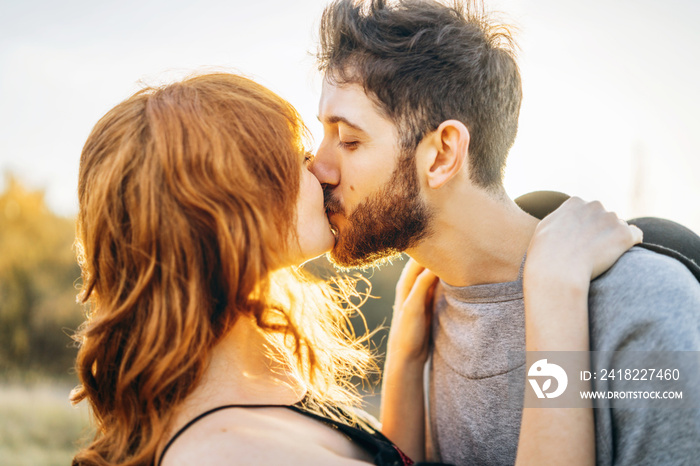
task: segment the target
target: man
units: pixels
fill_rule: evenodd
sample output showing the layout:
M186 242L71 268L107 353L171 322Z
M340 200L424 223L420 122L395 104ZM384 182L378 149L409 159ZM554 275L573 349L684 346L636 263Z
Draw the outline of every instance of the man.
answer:
M325 134L311 169L325 188L329 219L338 237L330 259L342 267L366 266L404 251L441 278L433 325L434 346L429 379L429 411L433 445L440 460L460 464L514 464L522 407L511 409L508 399L509 377L525 378L524 360L513 360L507 355L524 351L524 328L521 265L538 220L522 211L506 194L502 182L506 156L516 136L521 97L521 82L508 29L494 27L483 14L470 13L460 6L448 7L428 0L388 2L377 0L362 4L349 0L339 0L325 10L320 31L319 66L325 77L318 114ZM671 258L633 247L602 278L591 283L589 298L591 351L634 350L700 351L700 286L686 267ZM689 464L700 455L700 406L680 414L672 410L606 408L595 411L597 464ZM595 381L596 388L608 388L607 382Z

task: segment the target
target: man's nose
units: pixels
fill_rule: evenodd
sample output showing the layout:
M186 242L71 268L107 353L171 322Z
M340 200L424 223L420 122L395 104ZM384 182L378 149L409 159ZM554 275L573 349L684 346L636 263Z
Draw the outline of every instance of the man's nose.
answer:
M340 169L337 151L335 151L330 147L328 143L322 142L311 164L310 169L311 171L322 185L335 186L339 184L340 180Z

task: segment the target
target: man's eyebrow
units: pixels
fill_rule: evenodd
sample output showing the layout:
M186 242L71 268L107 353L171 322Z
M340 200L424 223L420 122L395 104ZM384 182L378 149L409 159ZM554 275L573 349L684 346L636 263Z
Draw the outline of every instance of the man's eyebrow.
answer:
M342 123L346 125L355 130L365 133L368 133L363 128L358 125L351 122L343 116L332 115L322 120L320 116L317 116L317 118L320 122L328 124L333 124Z

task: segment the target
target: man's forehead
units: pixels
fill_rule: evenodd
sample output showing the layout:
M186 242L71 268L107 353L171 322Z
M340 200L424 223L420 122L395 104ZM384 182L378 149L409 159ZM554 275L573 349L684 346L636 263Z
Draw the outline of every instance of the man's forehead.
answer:
M367 95L361 85L355 83L338 85L324 79L319 106L318 119L325 124L334 124L341 123L358 130L367 132L377 120L383 120L391 124L382 114L371 99Z
M363 88L357 84L344 84L340 85L332 83L324 79L321 96L319 104L319 116L322 118L326 116L335 115L341 116L347 118L349 114L358 113L366 109L366 100L369 100L364 92Z

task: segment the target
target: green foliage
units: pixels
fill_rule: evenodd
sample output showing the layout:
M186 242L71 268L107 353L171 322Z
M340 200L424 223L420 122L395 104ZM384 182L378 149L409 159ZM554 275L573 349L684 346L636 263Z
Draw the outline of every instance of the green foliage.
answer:
M13 176L8 176L5 190L0 196L0 373L34 371L55 375L66 375L72 366L76 351L70 337L82 320L81 310L75 299L77 292L74 283L81 275L75 260L72 246L75 234L75 220L54 215L46 206L43 192L26 190Z

